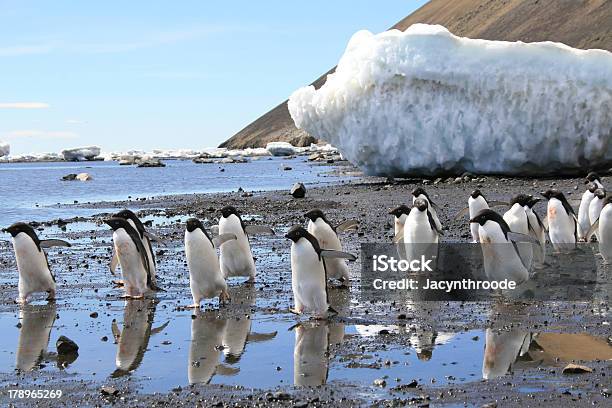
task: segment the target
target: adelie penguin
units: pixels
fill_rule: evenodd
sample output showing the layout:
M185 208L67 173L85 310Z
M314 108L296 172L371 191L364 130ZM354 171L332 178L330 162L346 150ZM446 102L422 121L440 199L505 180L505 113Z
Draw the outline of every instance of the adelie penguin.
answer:
M510 202L510 209L504 213L503 218L512 232L518 233L526 235L532 234L535 239L535 232L532 233L527 213L532 196L524 194L517 194ZM521 258L528 271L531 267L533 256L533 246L528 243L519 243L518 247Z
M598 188L602 188L604 187L602 183L601 178L596 172L592 172L588 173L585 179L585 184L594 183L597 187Z
M342 246L337 234L337 232L347 231L358 227L358 221L354 220L349 220L344 222L337 226L332 226L320 209L314 209L303 215L309 220L307 230L311 234L315 237L322 248L340 251L342 251ZM349 279L349 270L344 259L334 258L324 259L328 279L335 279L340 281L344 287L348 287Z
M127 298L142 298L149 289L153 289L151 280L149 259L145 248L138 232L128 221L122 218L114 217L103 221L113 229L113 240L114 250L121 268L124 286Z
M399 254L403 259L411 260L424 258L432 261L432 269L435 269L437 264L438 248L439 239L442 234L436 223L430 210L429 201L420 198L415 200L414 205L409 214L405 222L402 240L403 246L398 248Z
M589 205L588 213L589 215L589 221L591 225L595 223L598 218L603 207L603 203L607 194L604 188L599 188L594 191L594 196ZM591 237L587 234L584 241L590 241ZM596 237L599 241L599 234L596 229L595 234Z
M274 234L274 232L270 227L264 226L249 226L245 225L239 213L235 207L231 206L225 206L220 210L221 214L218 227L219 235L228 234L235 234L236 240L231 241L222 246L220 250L220 267L224 277L248 277L249 283L255 280L256 271L254 259L252 254L248 236L251 234L263 233L264 234Z
M40 240L32 227L24 223L20 222L12 225L3 230L11 235L19 275L17 303L23 304L27 303L29 296L34 293L41 292L48 292L48 300L52 300L55 298L56 288L55 278L50 269L46 255L43 249L55 246L69 247L71 246L68 242L56 239L44 240Z
M189 307L199 308L202 300L217 297L218 295L220 303L229 301L229 296L226 282L221 272L217 255L216 248L231 240L236 240L236 234L223 234L216 238L212 239L200 221L194 218L189 218L186 223L185 240L185 251L190 277L190 286L194 303Z
M531 196L527 204L526 210L529 226L530 233L540 244L533 247L534 253L534 266L539 269L545 265L546 249L546 233L547 229L537 213L533 208L542 199Z
M153 289L158 290L156 278L156 266L155 255L152 246L151 241L160 241L160 239L146 230L145 226L141 221L132 211L125 209L112 216L114 217L121 218L126 220L138 233L146 252L149 264L151 284ZM111 271L114 275L118 261L116 253L114 251L111 266Z
M557 190L552 189L545 192L541 193L548 201L547 210L547 217L550 240L556 252L560 252L575 249L577 241L577 220L573 209L563 194Z
M426 200L429 206L429 210L435 222L437 230L442 231L442 225L439 219L437 212L439 208L430 198L426 191L422 187L417 187L412 191L413 199L413 206L417 199L421 199Z
M480 190L476 189L471 193L468 199L468 206L459 211L454 218L456 220L468 215L470 219L476 216L481 211L485 209L489 209L490 207L502 205L508 205L508 203L499 201L494 201L488 202L487 200ZM477 224L470 223L470 230L472 237L472 242L475 243L479 242L478 228Z
M521 259L518 249L515 244L515 240L522 240L529 237L521 234L517 234L512 232L503 217L494 211L489 209L484 209L469 221L478 225L481 249L483 254L484 266L485 273L488 279L498 281L506 279L516 282L517 285L528 280L529 274Z
M594 233L598 233L599 251L604 260L605 264L609 264L612 263L612 196L607 196L603 202L603 207L599 215L599 218L593 223L586 236L590 236Z
M394 237L395 235L394 241L396 242L400 240L403 235L403 231L406 220L411 210L407 205L401 205L389 211L389 215L394 215Z
M583 241L587 241L587 232L590 228L591 224L589 216L589 210L590 204L595 197L595 192L598 188L597 184L593 183L589 183L586 191L582 195L578 211L578 217L577 215L578 225L578 236L579 240Z
M322 249L315 237L300 225L291 228L285 236L292 241L291 251L292 288L294 299L294 308L292 312L297 314L308 313L312 314L317 318L326 318L329 313L336 313L329 305L327 287L327 275L323 258L341 258L355 260L355 256L341 251Z

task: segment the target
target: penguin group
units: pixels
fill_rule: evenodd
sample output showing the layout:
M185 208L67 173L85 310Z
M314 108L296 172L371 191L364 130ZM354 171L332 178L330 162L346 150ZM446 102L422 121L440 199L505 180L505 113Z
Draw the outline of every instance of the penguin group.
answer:
M468 206L459 212L455 219L468 215L472 241L481 245L486 275L491 279L511 279L519 283L526 281L531 270L545 265L546 234L556 252L572 251L580 241L589 241L593 235L598 239L600 252L606 263L612 262L612 204L612 198L608 196L597 173L588 173L585 182L588 186L582 197L577 215L562 192L553 189L540 193L547 202L546 216L543 221L533 208L542 198L520 193L508 202L488 201L480 190L475 190L468 198ZM231 205L220 209L219 223L208 231L200 220L191 217L185 223L184 246L193 301L190 307L199 308L203 300L218 297L220 303L230 302L226 280L231 277L245 277L250 285L256 279L256 268L249 237L258 234L276 234L269 226L246 225L237 209ZM291 241L291 277L294 305L292 312L299 314L306 313L322 319L335 313L328 302L328 286L349 287L349 269L346 262L356 260L356 256L343 251L339 233L357 229L359 221L349 220L333 225L320 209L313 209L303 214L308 226L294 225L284 236ZM109 270L114 274L117 267L121 268L122 280L116 283L123 286L126 298L141 299L149 292L163 290L157 284L155 255L152 244L162 240L149 231L134 212L125 209L103 221L112 229L113 247ZM17 222L4 230L11 235L19 276L17 303L26 303L30 295L37 292L47 292L49 301L55 297L56 285L44 249L56 246L71 247L68 242L56 239L40 240L31 225ZM442 241L444 228L439 217L440 209L425 190L420 187L412 191L412 206L400 205L389 212L394 218L394 242L404 244L407 249L414 245L435 245ZM491 209L496 206L509 206L503 215Z

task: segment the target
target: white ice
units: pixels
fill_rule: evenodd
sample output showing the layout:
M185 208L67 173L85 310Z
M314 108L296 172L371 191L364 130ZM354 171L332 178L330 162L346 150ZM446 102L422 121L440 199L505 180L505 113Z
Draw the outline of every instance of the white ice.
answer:
M8 143L1 141L0 142L0 157L7 156L10 154L10 146Z
M531 43L478 40L458 37L439 25L414 24L404 32L393 30L374 35L367 31L359 31L352 37L335 71L318 91L311 86L299 89L290 96L289 111L297 127L338 147L344 156L369 174L396 175L474 172L508 174L537 174L572 172L609 164L612 158L612 53L601 50L579 50L553 42Z
M82 147L62 150L61 154L66 161L74 161L91 160L100 155L101 147L93 146L86 147Z
M274 156L289 156L295 154L296 150L294 146L289 143L285 142L271 142L266 145L266 149Z

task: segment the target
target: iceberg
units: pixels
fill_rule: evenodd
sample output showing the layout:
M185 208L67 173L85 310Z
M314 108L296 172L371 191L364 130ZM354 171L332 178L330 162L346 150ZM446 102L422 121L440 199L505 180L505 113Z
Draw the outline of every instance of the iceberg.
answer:
M7 156L10 154L10 146L8 143L0 141L0 157Z
M266 149L274 156L290 156L296 153L296 148L288 142L270 142L266 144Z
M66 161L75 161L92 160L99 156L101 151L100 147L94 146L87 147L83 147L62 150L61 154Z
M457 37L440 25L415 24L403 32L394 29L375 35L367 31L360 31L353 35L335 71L318 91L312 86L300 88L290 96L288 108L297 127L338 147L344 157L370 175L399 176L473 173L519 175L571 174L591 168L609 167L612 160L612 53L602 50L581 50L553 42L529 43L480 40Z

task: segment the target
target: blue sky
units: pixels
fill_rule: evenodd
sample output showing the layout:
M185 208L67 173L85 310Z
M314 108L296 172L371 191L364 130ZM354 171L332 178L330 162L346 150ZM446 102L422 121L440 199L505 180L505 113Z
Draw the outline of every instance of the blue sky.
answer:
M293 90L309 83L337 62L352 34L361 28L379 33L424 4L426 0L313 0L297 2L277 0L208 2L204 1L8 1L0 1L0 139L10 143L12 153L57 152L64 148L95 144L107 151L134 149L173 148L201 148L215 146L288 97Z

